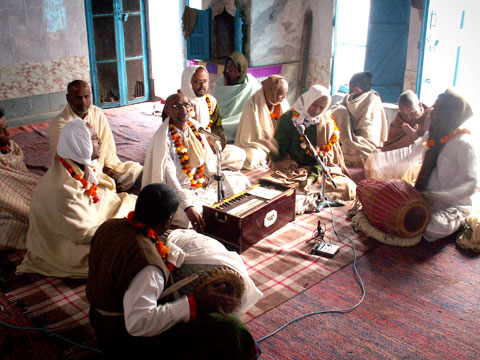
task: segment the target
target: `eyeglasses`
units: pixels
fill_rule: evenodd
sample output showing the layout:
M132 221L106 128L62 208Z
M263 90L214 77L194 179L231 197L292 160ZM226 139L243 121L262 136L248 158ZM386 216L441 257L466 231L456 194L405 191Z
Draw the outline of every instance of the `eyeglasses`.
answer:
M181 107L188 109L189 108L193 105L190 104L192 103L186 102L182 103L174 104L172 106L173 109L179 109Z

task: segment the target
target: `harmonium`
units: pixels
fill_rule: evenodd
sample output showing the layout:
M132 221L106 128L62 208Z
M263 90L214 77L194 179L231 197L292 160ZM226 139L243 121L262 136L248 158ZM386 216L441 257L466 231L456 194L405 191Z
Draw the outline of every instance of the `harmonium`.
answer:
M295 189L271 183L262 182L242 192L213 205L203 207L203 217L205 224L205 234L215 238L221 242L229 249L240 253L289 222L295 220Z

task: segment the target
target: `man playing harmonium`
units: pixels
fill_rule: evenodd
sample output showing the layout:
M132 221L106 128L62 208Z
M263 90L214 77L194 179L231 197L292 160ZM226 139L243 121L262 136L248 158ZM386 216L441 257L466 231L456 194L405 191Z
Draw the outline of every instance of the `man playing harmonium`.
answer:
M167 237L162 235L168 228L179 204L175 191L163 184L150 184L142 189L133 212L127 218L107 220L95 233L89 258L90 272L86 288L87 297L91 305L90 319L100 346L108 356L120 358L150 356L157 353L159 358L193 359L255 359L259 355L256 343L249 331L236 316L232 315L246 312L262 295L249 277L245 266L238 253L227 251L218 241L190 230L174 230ZM176 289L184 295L176 298L167 295L171 289L177 287L178 283L171 285L171 279L178 282L176 275L185 265L189 269L198 264L203 267L227 268L230 275L235 274L235 278L221 276L221 272L210 272L202 283L202 276L191 291L185 290L189 285Z
M202 217L203 205L213 205L218 199L216 182L210 177L215 174L217 167L217 160L204 135L198 132L199 123L190 118L191 105L187 97L183 94L173 94L167 98L164 110L168 116L153 137L147 149L142 180L142 187L152 183L165 183L174 189L179 198L180 206L173 219L173 225L185 228L192 226L195 230L202 231L204 226ZM225 177L224 188L226 197L236 194L246 189L250 184L247 178L239 172L232 172L224 171Z

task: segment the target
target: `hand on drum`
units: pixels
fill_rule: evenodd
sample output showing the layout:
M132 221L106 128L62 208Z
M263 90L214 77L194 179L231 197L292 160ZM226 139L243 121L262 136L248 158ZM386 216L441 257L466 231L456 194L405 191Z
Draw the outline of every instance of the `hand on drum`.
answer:
M199 292L193 294L197 305L197 312L209 313L216 312L224 314L232 313L239 306L239 300L234 295L234 287L229 281L225 281L221 282L217 282L205 287Z

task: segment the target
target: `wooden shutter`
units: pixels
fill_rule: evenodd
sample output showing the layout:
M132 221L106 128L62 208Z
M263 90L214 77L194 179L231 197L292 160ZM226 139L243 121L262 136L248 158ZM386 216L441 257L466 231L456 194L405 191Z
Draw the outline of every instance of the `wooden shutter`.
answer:
M383 102L397 103L398 97L403 90L407 54L410 13L411 4L409 0L371 0L370 15L364 70L372 72L372 88L380 94Z
M198 9L198 12L196 22L193 31L191 35L187 37L187 59L207 60L210 59L211 26L211 9L203 11Z

